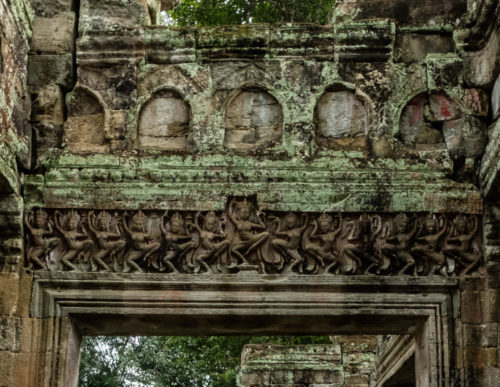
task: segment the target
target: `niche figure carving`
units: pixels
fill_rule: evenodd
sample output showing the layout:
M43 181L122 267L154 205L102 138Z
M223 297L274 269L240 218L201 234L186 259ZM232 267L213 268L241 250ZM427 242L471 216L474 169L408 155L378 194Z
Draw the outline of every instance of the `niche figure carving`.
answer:
M106 211L102 211L96 216L92 210L88 215L88 228L94 236L96 240L95 248L90 257L92 271L96 271L100 268L104 271L112 271L104 259L110 256L116 256L126 246L126 242L119 239L123 236L117 232L113 232L109 231L110 225L110 216Z
M122 226L125 233L127 234L130 244L124 259L124 272L129 272L133 268L139 272L143 272L143 269L135 262L141 259L146 262L148 266L152 266L159 270L159 264L153 259L154 255L152 255L160 249L160 244L152 241L154 240L149 233L145 232L145 227L144 225L146 218L143 212L141 210L133 215L128 226L126 219L122 219Z
M208 263L218 258L228 248L230 243L227 239L226 233L222 230L218 231L219 222L214 211L210 211L204 215L201 228L198 220L201 215L200 211L195 215L194 224L190 224L198 231L200 240L198 248L194 252L191 260L188 264L194 271L194 273L199 273L202 267L207 274L213 272Z
M229 220L235 225L235 236L231 243L230 250L231 255L236 257L238 263L249 264L246 257L248 257L251 252L255 250L259 253L258 247L262 245L270 236L269 231L264 231L267 227L261 218L262 214L261 212L257 212L256 217L258 223L250 222L250 211L251 205L245 200L241 202L236 202L232 200L229 206L228 213ZM237 215L233 215L233 207L237 206ZM254 231L262 231L255 234Z
M177 273L178 271L174 264L172 262L177 259L181 259L183 257L191 250L195 247L194 241L192 239L192 235L186 233L184 229L184 221L179 212L174 213L170 218L169 223L169 230L165 228L164 220L168 214L168 210L163 216L160 225L165 244L165 252L160 261L160 271L164 271L170 268L170 272Z
M76 211L71 210L66 217L65 228L63 225L63 215L58 211L55 212L55 227L63 237L66 246L66 250L61 259L61 262L72 271L75 271L79 269L71 262L76 258L77 261L87 254L93 246L93 242L89 237L87 233L82 233L78 232L78 228L80 221L80 217Z
M460 214L455 217L453 222L455 229L455 234L447 238L443 252L448 257L455 260L455 262L459 263L463 269L460 274L462 276L467 274L474 267L479 264L481 256L472 252L472 241L476 234L478 229L478 221L476 216L471 218L472 226L469 232L469 222L466 216Z
M59 239L55 237L46 237L53 234L53 230L48 218L47 214L43 209L39 209L31 213L34 219L32 225L29 214L25 214L24 222L31 235L31 244L27 251L27 260L29 268L38 269L47 269L46 258L50 251L59 244Z

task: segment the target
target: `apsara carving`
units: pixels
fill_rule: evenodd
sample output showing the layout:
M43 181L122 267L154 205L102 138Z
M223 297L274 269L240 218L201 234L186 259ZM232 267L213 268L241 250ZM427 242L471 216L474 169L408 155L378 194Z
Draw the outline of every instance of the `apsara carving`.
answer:
M342 275L422 275L460 276L483 273L479 220L476 215L454 214L384 214L271 212L265 213L250 201L232 199L225 212L205 211L128 212L89 211L36 209L25 215L25 223L28 233L27 266L34 270L124 272L154 272L196 274L227 274L252 271L264 274Z

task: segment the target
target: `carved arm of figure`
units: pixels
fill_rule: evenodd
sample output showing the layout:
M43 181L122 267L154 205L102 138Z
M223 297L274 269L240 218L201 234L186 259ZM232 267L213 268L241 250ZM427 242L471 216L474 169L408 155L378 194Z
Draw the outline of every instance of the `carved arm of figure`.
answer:
M168 215L168 210L166 210L162 216L161 218L160 225L160 229L163 235L166 236L167 234L167 232L164 225L164 221L165 219Z
M408 236L410 240L413 239L417 232L418 231L422 228L420 226L419 228L419 223L415 220L412 228Z
M195 216L194 219L194 223L190 222L187 222L187 225L191 227L196 229L199 232L197 233L201 233L202 230L200 226L199 225L198 219L202 212L198 211Z
M62 215L58 209L55 213L55 226L58 231L64 236L66 235L66 231L62 228L61 221Z
M93 211L90 211L87 218L88 218L88 226L91 232L92 232L95 236L97 232L94 226L95 222L95 215Z
M380 215L374 215L372 218L371 226L372 230L371 229L372 238L371 238L373 242L377 237L378 237L381 232L383 227L383 223L381 218Z
M127 224L127 221L125 217L123 217L122 220L122 226L125 232L130 236L132 235L132 231L129 228Z
M471 239L474 237L478 229L478 220L476 216L474 216L473 219L473 227L472 231L468 234L468 238Z
M313 227L312 231L310 235L310 238L314 238L319 236L318 232L317 234L318 228L318 223L316 219L314 219L312 223Z
M447 221L446 217L442 217L444 218L442 229L437 233L436 237L439 238L443 236L443 235L446 231L448 225L448 221Z
M265 230L267 227L265 223L263 221L261 217L261 216L265 216L264 212L263 212L259 210L257 213L257 217L258 223L252 223L252 226L256 229L261 230Z
M235 203L235 199L233 198L230 203L229 205L228 212L228 216L231 222L237 227L239 223L239 222L234 216L232 210Z
M307 228L309 219L309 215L306 213L307 214L303 214L302 219L303 217L303 225L299 228L300 232L302 232Z
M29 222L29 216L27 212L24 216L24 222L26 226L30 231L32 234L34 231L34 230L30 223Z

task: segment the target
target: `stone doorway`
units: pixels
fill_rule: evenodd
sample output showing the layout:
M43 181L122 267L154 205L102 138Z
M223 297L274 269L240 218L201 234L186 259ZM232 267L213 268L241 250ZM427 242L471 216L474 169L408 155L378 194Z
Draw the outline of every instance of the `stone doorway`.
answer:
M39 385L76 386L81 335L197 335L240 334L262 335L283 334L336 334L411 335L415 337L414 350L417 386L452 386L453 345L454 341L453 320L456 302L457 279L442 279L430 281L424 278L411 279L381 278L366 276L351 278L319 278L313 283L298 275L282 276L241 276L236 282L234 277L204 275L196 278L183 275L171 275L168 280L153 274L121 276L89 274L78 273L78 281L73 273L36 273L32 303L32 314L44 320L39 351L47 353L39 369Z

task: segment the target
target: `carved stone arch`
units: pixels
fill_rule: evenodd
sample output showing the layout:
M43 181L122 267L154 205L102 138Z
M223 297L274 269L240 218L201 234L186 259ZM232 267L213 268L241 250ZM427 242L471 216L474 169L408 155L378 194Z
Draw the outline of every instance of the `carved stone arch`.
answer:
M77 85L73 90L66 98L68 110L68 116L64 126L64 140L68 147L73 153L108 152L109 148L108 140L110 139L109 126L109 110L102 96L96 91L84 85Z
M370 130L373 115L370 101L368 97L356 89L353 85L342 82L338 82L327 86L318 96L314 110L314 121L316 128L316 138L319 146L329 148L337 148L340 141L344 145L351 145L357 147L364 147Z
M155 68L143 76L138 85L138 94L140 97L150 94L156 90L158 90L158 85L163 85L164 88L170 88L178 92L189 102L192 96L204 90L208 87L208 76L204 73L198 73L194 76L190 76L185 70L176 65L171 65L165 67ZM168 86L164 85L165 79L168 79Z
M270 93L267 87L256 83L244 85L236 90L230 95L225 104L224 124L225 130L224 147L231 149L238 149L245 150L266 148L281 142L283 130L284 116L283 106L276 97L276 96Z
M154 90L140 107L137 124L137 135L136 146L141 149L164 150L184 150L187 146L187 139L190 134L191 124L191 107L182 93L172 87L161 87Z
M446 147L452 159L457 159L467 157L476 157L482 154L486 143L486 135L483 123L479 120L468 115L466 110L461 101L442 90L435 90L431 91L422 91L412 96L400 110L398 131L395 136L407 146L423 148Z

